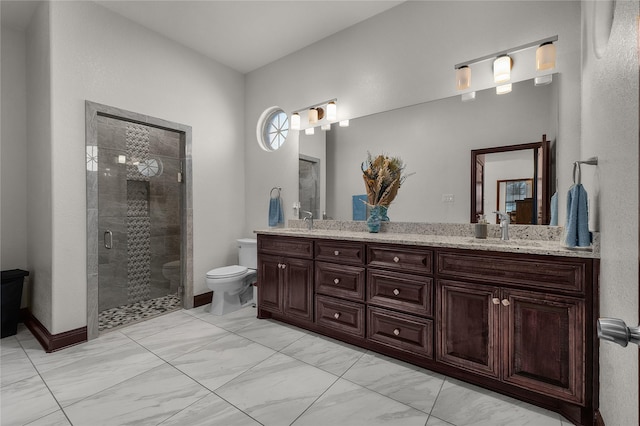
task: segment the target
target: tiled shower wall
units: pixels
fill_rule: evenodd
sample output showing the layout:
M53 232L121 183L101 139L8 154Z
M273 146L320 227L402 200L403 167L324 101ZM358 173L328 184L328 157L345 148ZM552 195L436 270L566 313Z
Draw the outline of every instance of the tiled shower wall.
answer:
M109 229L113 235L113 249L107 249L102 240L98 248L99 260L98 268L99 280L99 311L166 295L169 291L169 281L162 275L162 267L165 263L180 259L181 223L180 210L181 192L177 177L180 169L181 138L179 133L102 116L98 116L98 204L99 238L106 238L104 233Z

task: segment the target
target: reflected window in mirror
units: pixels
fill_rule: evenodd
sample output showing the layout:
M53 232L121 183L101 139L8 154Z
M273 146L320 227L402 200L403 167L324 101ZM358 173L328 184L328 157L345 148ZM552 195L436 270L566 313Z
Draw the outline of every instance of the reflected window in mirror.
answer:
M533 179L528 179L502 180L497 180L497 201L496 210L505 212L509 215L511 224L534 224L533 213Z

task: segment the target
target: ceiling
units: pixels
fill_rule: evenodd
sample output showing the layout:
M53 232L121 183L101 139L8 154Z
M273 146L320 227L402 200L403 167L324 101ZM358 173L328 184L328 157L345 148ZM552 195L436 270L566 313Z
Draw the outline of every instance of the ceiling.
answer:
M371 0L298 0L294 1L248 0L160 0L98 0L96 3L240 72L245 73L252 71L397 5L404 1ZM13 1L1 0L2 24L25 30L38 1L22 0Z

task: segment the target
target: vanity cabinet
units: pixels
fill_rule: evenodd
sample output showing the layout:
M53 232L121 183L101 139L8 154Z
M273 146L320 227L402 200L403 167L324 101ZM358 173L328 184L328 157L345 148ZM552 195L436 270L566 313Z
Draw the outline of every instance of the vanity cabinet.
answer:
M271 317L375 351L557 411L578 424L592 424L598 400L597 340L595 336L595 320L597 316L597 287L598 261L590 258L542 255L373 242L338 240L326 238L302 238L258 234L259 318Z
M258 238L258 273L259 277L258 294L258 304L261 310L309 322L313 322L313 262L311 258L313 254L313 242L308 240L280 238Z

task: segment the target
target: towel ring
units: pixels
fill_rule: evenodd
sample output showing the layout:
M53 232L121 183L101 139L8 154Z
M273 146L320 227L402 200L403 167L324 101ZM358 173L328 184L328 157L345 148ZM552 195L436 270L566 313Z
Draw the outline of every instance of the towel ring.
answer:
M270 192L270 198L278 198L281 196L281 187L273 187ZM275 197L273 195L273 191L276 190L277 192L277 196Z
M580 184L581 182L581 172L580 163L579 161L575 161L573 167L573 183L576 184ZM577 180L576 177L576 170L577 172Z

